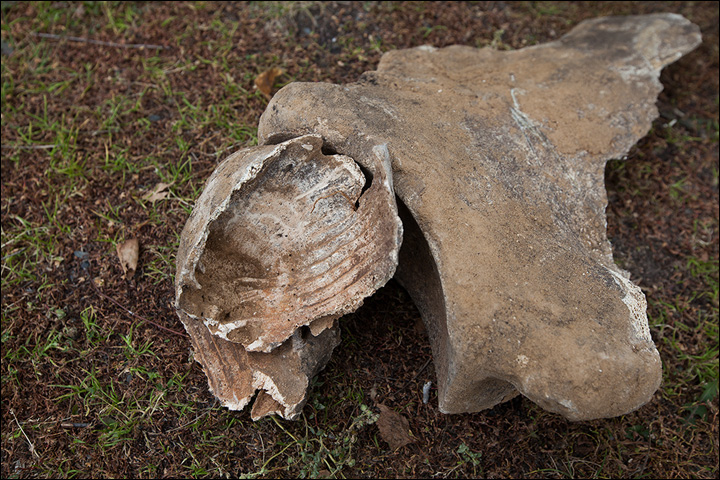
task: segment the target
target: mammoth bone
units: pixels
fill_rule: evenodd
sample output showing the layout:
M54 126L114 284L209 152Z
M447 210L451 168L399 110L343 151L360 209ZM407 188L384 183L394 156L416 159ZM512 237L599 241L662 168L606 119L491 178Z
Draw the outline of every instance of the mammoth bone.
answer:
M511 52L455 46L440 49L422 47L385 53L376 69L349 85L294 83L277 92L259 121L260 146L243 149L222 162L211 176L184 229L177 258L176 305L213 392L228 409L243 409L257 392L251 415L254 420L271 413L294 419L304 405L309 379L325 365L339 341L338 318L353 311L395 274L415 302L427 327L437 374L440 410L448 414L485 410L520 393L542 407L574 421L615 416L637 409L651 399L661 380L661 360L649 333L644 294L614 262L606 235L604 169L607 160L621 157L647 132L658 113L654 103L661 89L660 70L700 44L699 28L676 14L655 15L601 18L583 22L557 41Z

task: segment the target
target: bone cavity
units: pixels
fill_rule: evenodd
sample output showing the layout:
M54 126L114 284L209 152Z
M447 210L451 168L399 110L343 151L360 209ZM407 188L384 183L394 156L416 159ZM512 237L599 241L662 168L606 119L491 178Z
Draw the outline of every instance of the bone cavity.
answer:
M275 412L287 418L295 416L304 402L308 379L322 367L339 340L335 319L358 308L365 299L394 275L403 230L396 211L387 150L381 146L365 154L366 174L350 156L324 154L320 135L306 135L273 145L254 147L236 152L221 164L211 176L182 233L177 260L176 299L179 316L193 339L197 360L202 364L214 393L229 408L242 409L256 391L260 391L252 414L255 419Z

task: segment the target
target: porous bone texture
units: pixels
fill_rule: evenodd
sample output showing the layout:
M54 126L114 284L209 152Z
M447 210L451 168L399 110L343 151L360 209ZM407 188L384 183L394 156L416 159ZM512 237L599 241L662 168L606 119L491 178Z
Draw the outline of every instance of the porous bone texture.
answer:
M260 143L312 133L321 135L327 146L362 163L376 145L387 145L406 233L397 275L416 302L428 327L438 377L440 410L449 414L487 409L519 392L544 408L574 420L622 415L648 402L661 380L661 361L649 333L644 294L614 262L606 234L604 168L608 159L621 158L649 129L657 113L655 100L662 87L658 80L661 68L700 44L699 29L677 14L601 18L581 23L560 40L515 51L501 51L455 46L439 49L424 47L385 53L376 71L364 74L357 83L346 85L294 83L278 92L262 116L259 127Z

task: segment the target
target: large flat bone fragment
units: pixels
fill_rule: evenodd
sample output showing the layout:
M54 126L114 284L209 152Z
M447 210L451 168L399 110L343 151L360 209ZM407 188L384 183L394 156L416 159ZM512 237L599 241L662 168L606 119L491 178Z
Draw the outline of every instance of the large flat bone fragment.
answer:
M274 412L291 419L304 404L308 379L324 366L340 338L335 319L352 311L394 275L402 236L402 226L397 213L387 150L382 144L363 154L367 175L352 158L342 155L325 155L320 135L307 135L270 145L247 148L233 154L213 172L182 233L177 259L176 304L179 315L192 338L196 359L202 364L213 393L228 407L241 410L259 390L252 414L254 419Z
M622 157L649 129L658 112L654 103L661 88L659 70L700 44L699 28L677 14L656 15L602 18L584 22L558 41L510 52L455 46L439 49L424 47L385 53L376 71L365 73L357 83L346 85L294 83L277 93L259 121L260 143L311 133L319 134L336 151L362 162L375 145L388 145L396 192L406 207L401 208L406 234L397 275L415 300L427 325L438 376L440 410L449 414L487 409L519 392L544 408L574 420L616 416L638 408L650 399L661 381L661 361L649 332L644 294L614 262L606 234L604 172L606 160Z

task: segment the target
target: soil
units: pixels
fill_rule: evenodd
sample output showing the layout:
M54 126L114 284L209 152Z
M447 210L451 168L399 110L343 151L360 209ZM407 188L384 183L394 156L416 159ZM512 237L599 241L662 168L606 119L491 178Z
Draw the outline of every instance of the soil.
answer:
M133 5L143 18L126 28L100 28L96 22L124 6L112 4L102 16L92 4L52 3L62 13L52 24L35 21L42 4L9 2L2 7L3 68L2 129L2 477L338 476L343 477L718 477L717 327L718 203L718 6L717 2L295 2L291 4L150 2ZM376 66L383 51L429 44L439 47L455 44L513 49L557 39L587 17L676 12L701 26L703 45L662 71L658 120L624 160L611 161L606 169L608 232L616 260L648 296L651 330L664 364L664 384L648 405L620 418L571 423L520 397L478 414L446 415L439 413L433 386L428 404L423 403L423 385L435 380L429 344L413 302L393 280L342 321L342 341L325 370L315 380L301 420L290 422L269 418L252 423L248 410L234 413L217 405L173 307L174 249L192 203L215 166L231 151L253 143L253 130L268 101L254 86L255 76L274 67L284 69L273 90L290 81L349 83ZM392 450L371 417L380 413L380 404L406 417L414 441ZM225 130L180 114L184 106L226 105L234 116ZM139 271L125 279L113 245L136 236L141 246ZM136 201L163 180L158 172L180 172L168 198L153 203ZM14 145L57 145L64 135L73 135L72 164L68 152ZM121 94L137 102L115 113L107 107ZM45 120L48 127L30 132L25 126ZM144 48L118 48L107 43L146 44ZM148 74L158 56L165 71ZM103 44L67 40L70 36L107 42ZM112 168L121 156L131 167ZM66 38L40 38L38 32ZM228 91L229 84L248 95ZM47 95L47 85L61 85Z

